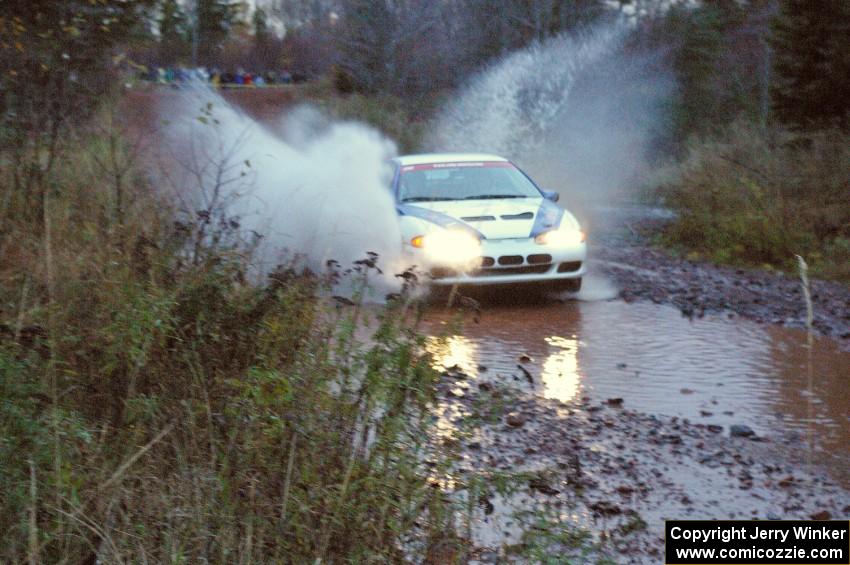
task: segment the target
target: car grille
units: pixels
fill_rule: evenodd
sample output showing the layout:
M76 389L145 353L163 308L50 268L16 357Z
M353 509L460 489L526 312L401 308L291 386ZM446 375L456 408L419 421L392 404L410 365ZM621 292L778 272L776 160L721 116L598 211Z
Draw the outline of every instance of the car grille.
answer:
M537 274L541 274L549 272L553 267L551 254L532 254L525 257L518 255L507 255L496 258L490 257L482 257L480 265L480 268L469 274L473 277L482 277L506 275Z
M552 263L552 256L548 254L532 254L527 257L527 261L529 264L533 264Z
M532 265L516 267L496 268L482 268L470 274L473 276L481 277L523 274L542 274L548 272L552 266L551 264L544 264L542 265Z
M485 277L506 275L541 274L549 272L553 267L552 256L548 254L532 254L525 257L518 255L507 255L496 258L486 256L481 258L479 267L467 274L471 277ZM458 276L461 274L457 270L446 267L435 267L430 270L431 278L438 279ZM558 263L557 273L569 273L581 270L582 262L575 261Z
M521 265L525 259L520 255L505 255L507 256L502 256L498 258L499 265Z

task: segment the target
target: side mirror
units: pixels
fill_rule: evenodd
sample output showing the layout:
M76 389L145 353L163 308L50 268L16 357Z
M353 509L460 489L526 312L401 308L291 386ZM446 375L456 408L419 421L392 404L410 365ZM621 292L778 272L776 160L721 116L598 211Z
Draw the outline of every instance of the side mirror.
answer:
M559 193L555 191L541 190L542 193L544 198L553 202L558 202L559 200Z

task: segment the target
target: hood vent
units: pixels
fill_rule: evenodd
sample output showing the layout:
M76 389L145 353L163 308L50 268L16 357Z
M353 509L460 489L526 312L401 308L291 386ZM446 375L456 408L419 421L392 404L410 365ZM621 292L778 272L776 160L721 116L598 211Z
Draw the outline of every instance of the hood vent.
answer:
M534 218L534 212L523 212L525 213L514 214L510 214L500 215L501 219L506 220L528 220Z
M496 220L495 216L487 215L481 216L474 216L460 217L464 221L471 222L492 221Z

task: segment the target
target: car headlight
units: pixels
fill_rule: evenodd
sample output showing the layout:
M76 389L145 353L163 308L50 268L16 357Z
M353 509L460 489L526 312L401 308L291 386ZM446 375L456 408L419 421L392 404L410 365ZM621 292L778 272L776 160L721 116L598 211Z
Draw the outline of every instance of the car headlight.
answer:
M424 235L420 235L411 239L411 246L423 249L425 254L431 261L442 264L456 266L463 266L475 263L481 257L481 244L479 239L473 235L464 231L444 229Z
M577 245L585 241L585 234L579 229L572 227L562 227L557 229L545 232L535 237L535 242L541 245L546 245L564 247Z

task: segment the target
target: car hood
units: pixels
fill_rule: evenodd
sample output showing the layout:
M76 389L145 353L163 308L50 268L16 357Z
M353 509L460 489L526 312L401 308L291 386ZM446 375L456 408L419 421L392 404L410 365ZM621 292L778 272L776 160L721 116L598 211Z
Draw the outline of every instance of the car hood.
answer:
M457 220L480 232L486 239L529 238L544 201L542 197L525 198L451 201L419 202L413 203L413 206L448 216Z

